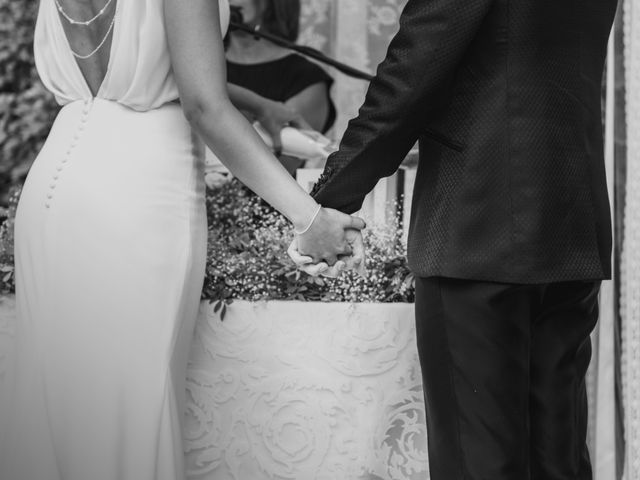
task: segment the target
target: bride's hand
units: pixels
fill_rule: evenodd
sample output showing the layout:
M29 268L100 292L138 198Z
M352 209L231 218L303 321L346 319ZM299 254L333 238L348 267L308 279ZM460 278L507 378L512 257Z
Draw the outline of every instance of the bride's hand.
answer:
M362 233L358 230L347 230L347 240L351 246L352 250L351 255L343 256L331 267L325 262L313 263L313 258L301 254L298 250L298 245L297 238L294 238L287 251L289 256L300 270L313 277L321 276L332 278L337 278L346 270L353 270L363 278L367 276L367 271L365 265L365 260L366 254L362 237Z
M366 226L364 220L343 213L332 209L320 208L310 224L303 232L297 234L297 246L300 253L312 258L314 263L326 262L331 267L338 261L338 256L351 256L352 250L347 238L347 229L363 230Z
M283 103L273 101L265 99L261 106L260 110L256 116L256 119L267 132L272 139L274 152L278 157L282 152L282 146L281 131L286 126L290 126L304 130L312 129L302 116L296 111Z
M298 251L297 242L297 237L292 241L288 249L288 254L292 260L300 270L312 276L321 276L333 278L339 277L344 270L353 270L362 277L366 277L365 260L366 254L362 234L359 230L348 229L346 232L347 241L352 249L351 255L341 257L331 268L326 262L314 263L312 257L303 255Z
M338 276L344 268L354 269L364 275L364 246L362 240L361 230L366 227L366 223L360 218L351 216L332 209L321 208L311 222L303 232L296 235L288 251L290 257L302 270L311 275Z
M345 262L341 260L338 261L331 267L325 262L314 263L312 257L301 254L298 250L296 236L292 241L287 251L287 253L298 269L306 273L311 276L323 276L333 278L338 277L345 268Z
M311 257L300 254L297 248L297 238L294 238L291 243L287 251L290 258L294 263L298 269L306 273L311 276L319 276L328 273L330 269L335 267L330 267L324 262L314 264Z

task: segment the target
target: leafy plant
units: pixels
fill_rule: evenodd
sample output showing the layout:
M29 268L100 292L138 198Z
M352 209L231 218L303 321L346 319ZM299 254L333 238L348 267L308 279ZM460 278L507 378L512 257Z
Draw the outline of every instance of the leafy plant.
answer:
M34 28L39 2L35 0L0 0L0 205L7 206L12 187L21 185L29 168L45 140L58 109L53 97L44 87L39 79L35 68L33 54L33 40Z
M224 302L231 299L258 300L285 300L351 302L411 302L414 298L414 277L407 265L404 248L397 225L390 225L380 228L370 228L365 233L365 242L367 249L367 278L362 278L352 272L347 272L337 279L312 277L299 271L287 256L286 250L291 240L290 227L285 218L239 183L234 181L209 192L208 201L209 223L210 227L208 263L203 298Z
M0 215L1 222L0 229L0 294L14 293L15 289L14 264L13 258L14 234L14 223L16 210L20 194L20 188L13 187L9 196L9 203L8 207L1 210Z

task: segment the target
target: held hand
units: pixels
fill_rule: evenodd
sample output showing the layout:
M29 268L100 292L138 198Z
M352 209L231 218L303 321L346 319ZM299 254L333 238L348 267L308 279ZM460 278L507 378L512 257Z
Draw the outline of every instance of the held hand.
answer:
M351 255L352 249L347 240L346 229L362 230L366 225L363 219L342 213L336 210L321 208L310 226L301 234L297 235L297 246L300 253L312 258L314 263L326 262L331 267L338 261L338 256Z
M281 132L284 127L289 125L299 129L311 129L310 126L298 112L283 103L272 101L266 101L259 115L255 118L267 132L272 139L274 151L277 157L282 154L282 145Z
M327 263L323 262L314 264L311 257L300 254L297 245L297 236L291 243L287 252L289 256L299 269L309 275L314 277L322 275L326 277L335 278L339 276L346 266L344 261L340 260L330 267Z
M333 278L339 277L344 270L353 270L363 277L366 277L365 262L365 249L362 234L359 230L349 229L345 233L347 241L351 246L352 250L352 254L348 256L343 256L331 267L325 262L314 264L311 257L303 255L298 251L297 242L297 237L293 240L288 249L288 253L290 257L298 267L299 269L312 276L323 276Z

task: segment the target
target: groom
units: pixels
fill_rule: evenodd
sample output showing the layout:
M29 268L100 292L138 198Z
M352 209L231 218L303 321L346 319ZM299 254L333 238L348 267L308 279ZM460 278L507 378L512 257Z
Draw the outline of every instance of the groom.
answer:
M350 122L338 152L331 157L313 195L322 205L351 213L357 211L380 178L392 174L417 140L421 154L413 198L409 244L409 262L416 275L416 314L418 347L422 369L428 426L430 469L433 480L587 480L593 477L586 445L587 417L585 375L591 353L589 335L597 321L600 280L610 278L610 215L604 168L601 111L601 82L608 38L616 8L616 0L582 0L578 3L555 0L409 0L400 20L400 29L374 79L358 117ZM298 237L298 250L320 261L314 240Z

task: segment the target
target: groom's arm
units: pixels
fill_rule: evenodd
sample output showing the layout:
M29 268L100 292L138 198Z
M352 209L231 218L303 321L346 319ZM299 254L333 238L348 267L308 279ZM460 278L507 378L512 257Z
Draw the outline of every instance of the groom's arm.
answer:
M365 100L357 118L351 120L342 140L339 151L330 156L321 179L314 188L313 195L321 205L352 213L360 209L365 197L375 186L380 178L393 174L417 140L430 117L448 95L448 88L457 66L475 35L494 0L409 0L400 18L400 28L390 45L386 58L379 67L376 76L370 85Z

